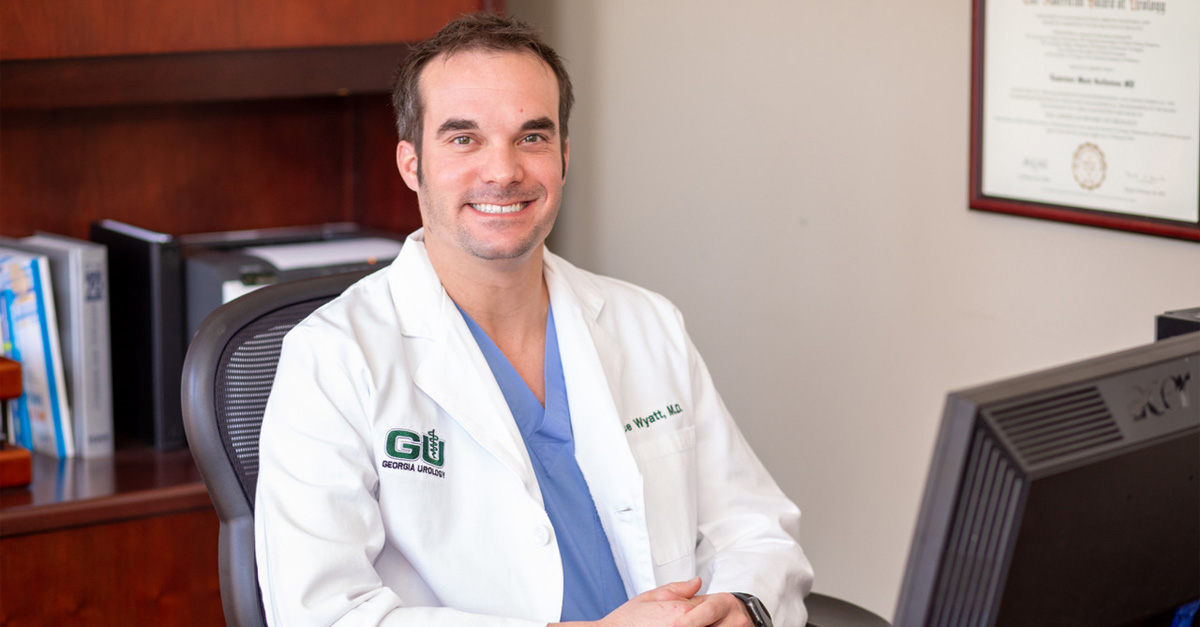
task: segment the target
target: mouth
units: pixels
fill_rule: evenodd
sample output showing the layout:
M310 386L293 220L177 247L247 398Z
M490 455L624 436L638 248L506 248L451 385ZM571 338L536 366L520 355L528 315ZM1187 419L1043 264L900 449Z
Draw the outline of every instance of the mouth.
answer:
M503 205L479 203L470 203L470 206L477 211L487 214L509 214L518 212L528 206L529 202L519 202L514 204Z

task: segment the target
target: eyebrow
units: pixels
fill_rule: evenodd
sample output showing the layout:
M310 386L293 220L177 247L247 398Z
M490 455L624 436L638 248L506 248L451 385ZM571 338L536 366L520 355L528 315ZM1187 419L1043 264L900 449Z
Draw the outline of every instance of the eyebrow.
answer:
M537 130L555 132L556 128L554 121L547 117L543 117L530 120L524 123L521 128L521 132Z
M477 123L471 120L455 118L451 118L442 123L435 134L439 136L445 133L450 132L469 130L476 130L479 128Z
M478 124L473 120L458 118L450 118L444 122L438 127L436 135L440 136L446 133L470 130L479 130ZM521 132L532 131L545 131L556 132L556 125L554 121L548 117L544 116L539 118L528 120L521 127Z

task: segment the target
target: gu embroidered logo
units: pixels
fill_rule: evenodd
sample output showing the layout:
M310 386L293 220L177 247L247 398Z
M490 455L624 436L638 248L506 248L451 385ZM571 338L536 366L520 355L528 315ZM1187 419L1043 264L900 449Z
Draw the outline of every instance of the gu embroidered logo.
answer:
M390 458L402 461L383 460L382 467L391 469L404 470L444 478L445 474L440 468L444 465L446 442L436 435L435 430L431 430L422 436L413 431L405 429L394 429L388 432L386 443L386 453Z

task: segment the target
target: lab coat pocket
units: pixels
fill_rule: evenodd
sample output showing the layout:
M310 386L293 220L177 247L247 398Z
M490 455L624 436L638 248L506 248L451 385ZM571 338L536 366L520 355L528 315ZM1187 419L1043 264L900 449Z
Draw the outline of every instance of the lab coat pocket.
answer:
M661 566L694 553L696 544L696 438L695 427L686 427L675 430L666 430L633 440L631 448L643 478L647 523L655 565Z

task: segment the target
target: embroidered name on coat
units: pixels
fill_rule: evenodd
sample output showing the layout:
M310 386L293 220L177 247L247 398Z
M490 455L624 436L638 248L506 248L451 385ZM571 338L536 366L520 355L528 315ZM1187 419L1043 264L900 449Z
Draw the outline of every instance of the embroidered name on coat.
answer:
M629 432L636 428L640 429L647 428L656 423L682 413L682 407L678 404L669 404L662 410L656 410L647 416L634 418L630 423L626 423L624 431Z

